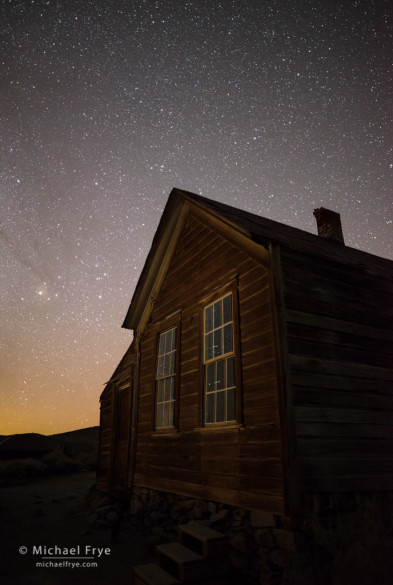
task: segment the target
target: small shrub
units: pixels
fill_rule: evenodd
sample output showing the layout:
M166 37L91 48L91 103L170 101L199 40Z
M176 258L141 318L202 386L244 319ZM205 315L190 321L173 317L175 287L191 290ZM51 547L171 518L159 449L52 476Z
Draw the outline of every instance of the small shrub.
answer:
M41 458L42 463L45 467L45 474L61 474L73 472L80 470L80 465L78 461L59 451L55 451L50 453L49 453Z
M83 469L89 471L95 471L97 467L97 454L96 450L91 452L81 452L77 458L78 463L79 462L81 469Z
M61 451L54 451L45 455L39 459L18 459L6 461L0 461L0 485L13 485L26 482L30 479L42 476L58 475L81 471L82 470L95 471L97 462L97 454L93 452L89 453L82 453L75 457L71 457Z
M22 483L27 479L40 476L45 473L46 467L41 460L29 458L25 459L4 461L0 461L0 485L7 485L15 483Z

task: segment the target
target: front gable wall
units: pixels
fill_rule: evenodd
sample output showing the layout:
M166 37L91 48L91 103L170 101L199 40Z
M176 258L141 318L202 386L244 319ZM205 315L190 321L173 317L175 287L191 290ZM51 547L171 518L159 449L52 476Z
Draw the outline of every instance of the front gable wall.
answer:
M148 324L142 336L139 384L138 437L134 481L136 485L220 501L246 507L274 510L281 513L285 511L279 399L279 379L277 359L277 338L274 325L271 278L266 249L259 252L250 241L241 246L243 236L221 230L219 225L210 224L194 213L190 213L154 304ZM201 362L203 307L215 296L229 290L234 293L236 310L236 337L239 396L237 424L218 425L214 428L203 427L202 413L203 373ZM177 322L180 336L179 355L179 379L177 401L178 414L175 427L171 432L159 432L154 429L155 379L156 346L159 333L165 330Z

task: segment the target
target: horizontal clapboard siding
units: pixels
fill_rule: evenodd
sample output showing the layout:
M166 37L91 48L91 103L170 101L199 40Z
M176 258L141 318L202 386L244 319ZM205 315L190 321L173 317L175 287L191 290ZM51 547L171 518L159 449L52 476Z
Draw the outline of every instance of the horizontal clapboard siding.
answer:
M272 303L268 270L222 234L201 222L196 216L191 215L178 244L155 304L150 322L141 341L141 359L139 385L138 440L134 481L137 485L220 501L230 504L283 512L285 505L282 467L281 426L279 411L279 396ZM201 363L202 300L208 295L231 282L235 282L238 311L242 396L242 424L231 428L201 428L201 403L203 387ZM172 433L154 432L154 367L156 340L161 326L164 330L167 318L175 313L180 315L180 375L178 428Z
M291 387L296 438L296 456L292 464L301 491L349 491L393 489L393 376L392 363L393 287L391 278L375 266L347 265L326 260L322 261L316 256L300 255L293 250L281 249L281 264Z

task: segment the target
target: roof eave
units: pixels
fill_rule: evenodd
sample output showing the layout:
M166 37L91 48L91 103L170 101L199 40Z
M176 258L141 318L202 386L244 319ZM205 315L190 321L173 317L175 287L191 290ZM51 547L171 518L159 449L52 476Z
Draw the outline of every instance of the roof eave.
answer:
M136 287L128 310L122 326L124 328L136 331L137 330L146 306L150 299L151 293L167 252L168 246L174 234L186 202L184 197L180 190L175 188L171 191L166 205L157 229L149 252Z

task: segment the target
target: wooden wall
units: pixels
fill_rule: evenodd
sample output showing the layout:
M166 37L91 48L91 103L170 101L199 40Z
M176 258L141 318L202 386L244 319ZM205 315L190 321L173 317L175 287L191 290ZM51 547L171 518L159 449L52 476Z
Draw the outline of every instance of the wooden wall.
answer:
M235 242L231 242L218 230L203 223L196 216L191 215L186 226L155 304L151 320L141 340L141 357L139 383L138 436L134 483L140 486L221 501L229 504L275 511L283 513L285 508L279 396L279 379L269 270L242 250ZM202 428L201 401L203 386L201 370L202 300L216 289L235 280L238 305L241 359L242 417L241 424L218 428ZM178 428L172 433L154 432L154 368L157 334L166 328L166 318L176 312L180 321L180 384Z
M96 482L98 489L106 490L109 489L111 481L113 453L113 437L114 431L113 427L114 417L114 384L109 383L102 394L100 401L101 405L100 416L99 446L97 475Z
M131 423L132 407L133 371L136 361L136 353L133 343L125 354L107 385L100 398L100 422L99 445L97 477L97 488L104 490L108 490L115 486L124 486L127 482L127 472L129 465L127 458L129 454L129 439L132 428Z
M288 355L295 429L293 469L300 491L360 491L393 489L393 380L392 361L393 287L391 275L373 269L372 263L356 266L338 262L321 261L315 257L281 248L282 281L288 342Z

